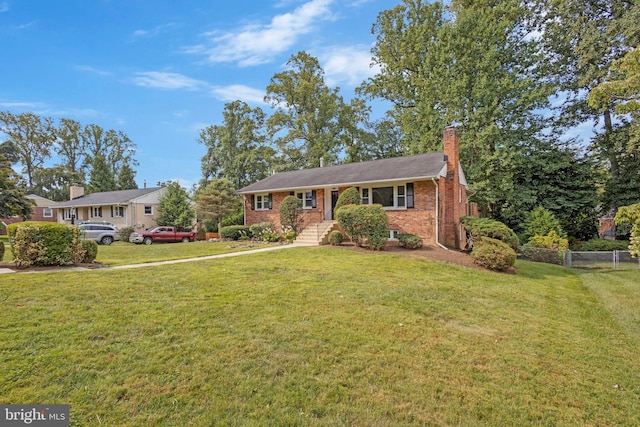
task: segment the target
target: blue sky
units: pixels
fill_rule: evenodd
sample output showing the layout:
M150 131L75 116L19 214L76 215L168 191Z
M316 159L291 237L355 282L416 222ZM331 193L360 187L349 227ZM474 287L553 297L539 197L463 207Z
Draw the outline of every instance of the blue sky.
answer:
M56 119L67 118L125 132L137 146L137 182L141 188L145 180L150 187L160 181L177 180L188 189L201 178L200 160L206 149L196 142L200 129L221 122L224 104L239 99L270 112L263 99L265 89L274 74L283 70L290 56L303 50L319 59L328 86L338 86L346 99L352 97L356 86L372 74L370 49L375 39L370 30L379 12L394 7L399 0L245 0L223 1L186 0L0 0L0 109L14 113L31 112Z

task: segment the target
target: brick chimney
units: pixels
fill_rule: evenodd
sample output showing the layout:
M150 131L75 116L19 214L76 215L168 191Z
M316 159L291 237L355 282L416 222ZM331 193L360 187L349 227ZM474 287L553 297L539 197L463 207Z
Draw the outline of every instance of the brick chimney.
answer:
M76 186L74 185L70 187L70 200L73 200L79 197L85 196L84 195L84 187L80 186Z
M459 166L460 168L459 136L456 128L452 126L445 129L444 134L444 153L447 163L447 171L445 182L444 200L441 201L444 224L444 235L440 237L445 246L461 249L466 239L461 230L459 219L461 215L465 215L466 197L466 188L460 184Z

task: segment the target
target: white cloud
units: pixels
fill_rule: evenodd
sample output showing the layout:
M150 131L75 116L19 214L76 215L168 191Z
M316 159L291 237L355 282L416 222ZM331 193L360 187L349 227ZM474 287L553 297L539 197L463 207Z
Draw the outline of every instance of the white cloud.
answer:
M349 47L336 47L319 56L325 73L327 85L331 87L343 85L354 86L358 85L368 78L373 76L378 72L379 67L371 67L372 59L369 46L363 45L358 45Z
M76 68L81 71L88 72L96 74L103 76L107 76L111 75L111 72L99 69L94 67L84 65L80 65L76 67Z
M0 2L0 13L6 12L9 11L9 6L8 2L4 1L2 2Z
M274 55L289 50L296 42L301 35L311 33L314 28L314 23L319 20L332 18L329 7L333 0L312 0L297 8L292 12L276 15L268 25L252 24L244 26L236 32L223 32L216 31L204 34L209 40L210 44L189 47L184 50L188 53L205 55L210 63L229 62L236 62L241 66L250 66L270 62Z
M256 89L243 85L230 85L228 86L212 88L212 92L215 97L223 101L229 101L240 100L250 104L264 104L264 100L265 92L262 90Z
M147 29L141 29L135 30L132 34L134 37L143 38L153 37L177 25L173 23L159 25L151 29L145 30Z
M146 87L173 90L181 89L193 91L209 87L209 84L203 81L190 78L181 74L164 72L149 71L136 73L137 77L132 79L135 84L139 86Z

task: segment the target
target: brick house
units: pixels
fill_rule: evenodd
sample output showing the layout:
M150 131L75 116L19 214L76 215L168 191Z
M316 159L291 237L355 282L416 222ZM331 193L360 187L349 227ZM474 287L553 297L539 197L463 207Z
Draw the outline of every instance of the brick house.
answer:
M428 242L454 248L464 248L467 239L458 218L469 214L467 195L468 186L459 159L459 138L456 128L450 127L444 131L444 150L439 152L303 170L278 173L244 188L239 191L244 200L245 225L270 222L280 229L279 206L286 196L294 195L301 199L303 204L303 229L298 238L310 239L316 244L325 243L328 232L336 226L334 220L334 207L339 196L346 188L358 187L362 203L381 203L386 211L389 221L390 238L394 239L399 233L410 233L418 235Z
M32 221L56 222L57 213L57 209L53 207L56 203L56 202L34 194L30 194L25 197L33 202L32 213L29 220ZM24 221L23 217L12 217L10 218L0 218L0 235L7 235L7 226L11 224Z

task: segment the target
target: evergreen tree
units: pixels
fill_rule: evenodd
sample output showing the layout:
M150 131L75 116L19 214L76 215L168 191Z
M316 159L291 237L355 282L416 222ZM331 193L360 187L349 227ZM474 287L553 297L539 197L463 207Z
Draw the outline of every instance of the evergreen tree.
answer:
M11 164L4 155L0 154L0 218L5 218L13 216L19 216L25 219L31 218L33 204L31 200L27 199L24 192L17 184L17 178L15 173L11 167Z
M216 179L210 182L195 195L196 209L199 220L214 220L218 226L218 231L222 226L222 218L229 214L238 210L242 204L242 199L237 194L232 182L225 178L220 179Z
M189 231L193 229L194 223L195 213L192 207L192 203L186 190L176 181L168 183L165 192L159 201L159 215L156 222L160 226L175 226L178 231Z
M135 180L136 173L127 162L120 168L118 173L117 182L117 187L119 190L138 189L138 186Z
M112 169L110 168L104 155L100 153L96 153L91 160L91 167L87 189L87 194L91 193L113 191L117 189L117 187Z

